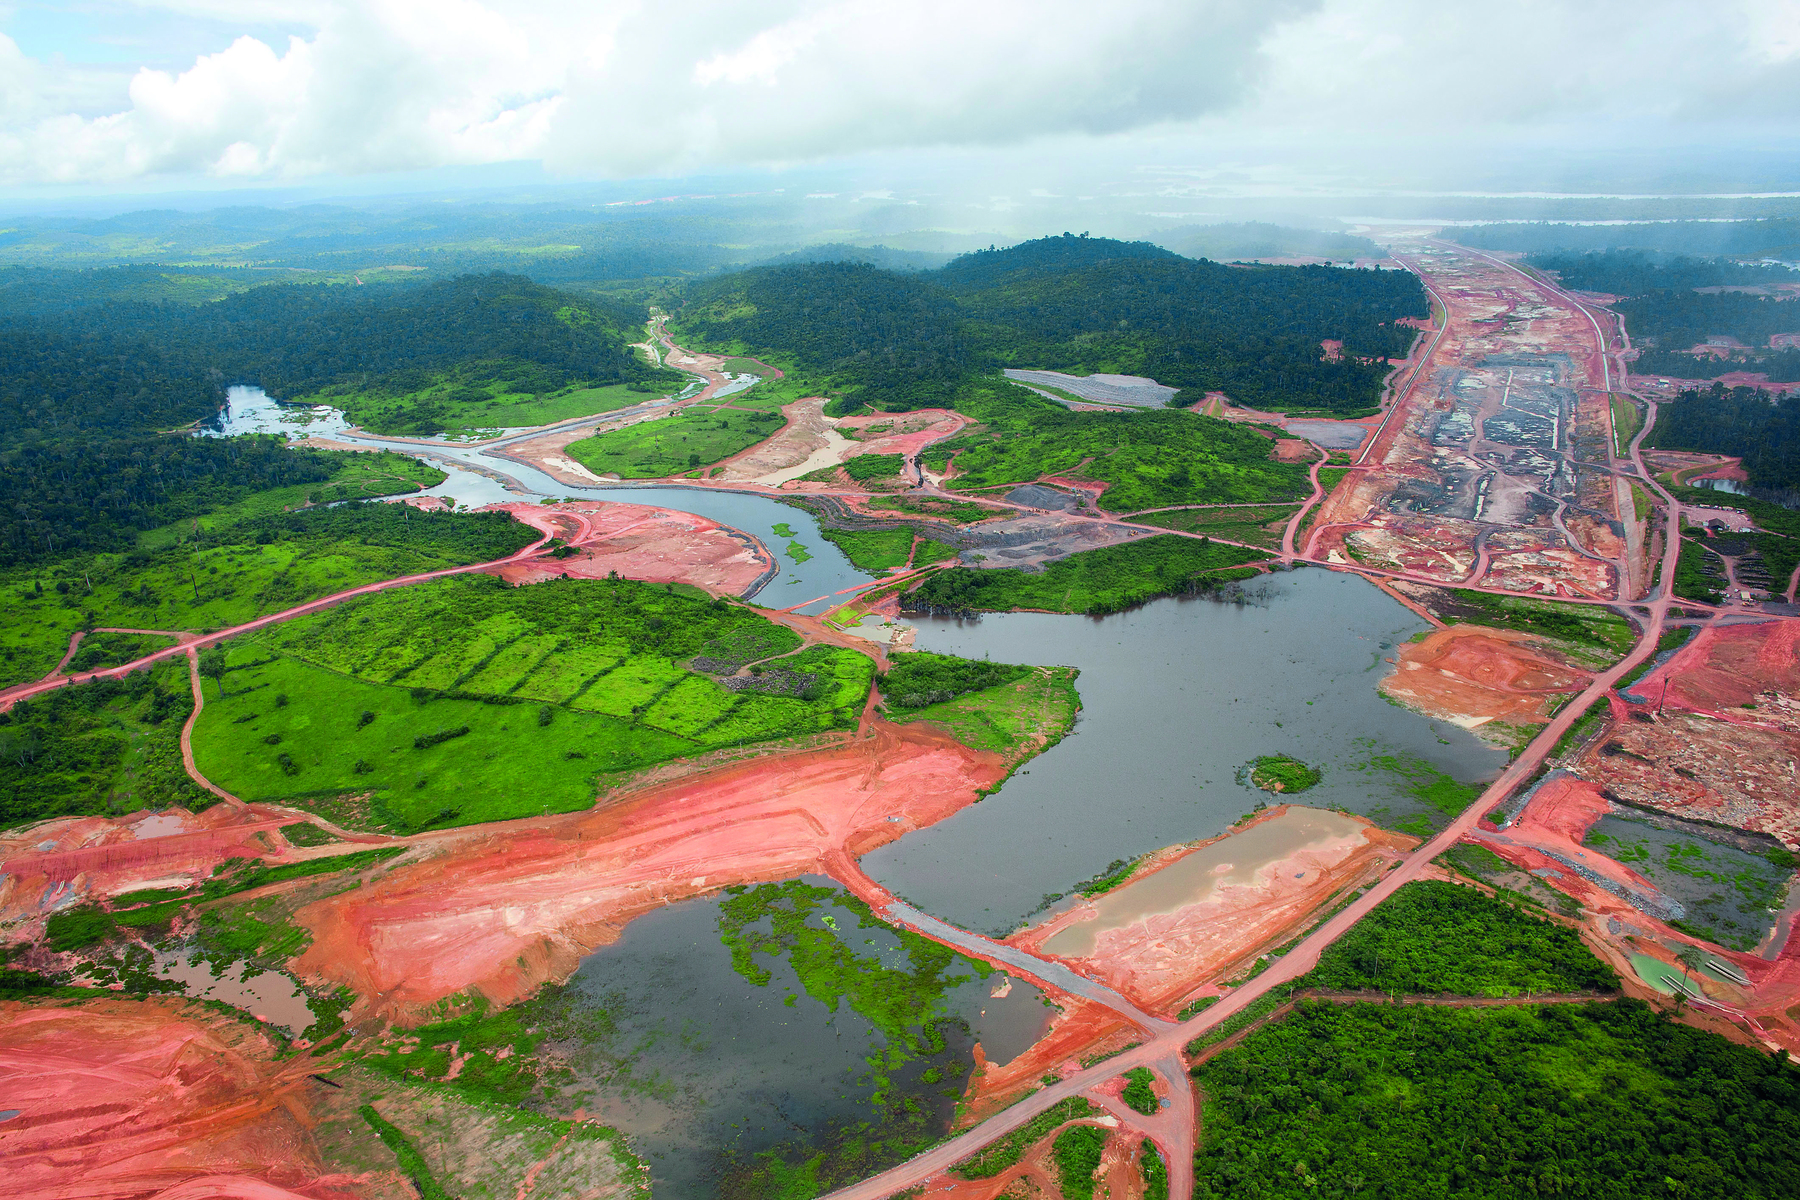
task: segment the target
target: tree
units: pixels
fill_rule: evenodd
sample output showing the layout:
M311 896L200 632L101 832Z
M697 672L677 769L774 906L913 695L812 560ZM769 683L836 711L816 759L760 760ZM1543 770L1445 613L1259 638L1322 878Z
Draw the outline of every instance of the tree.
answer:
M204 677L213 678L219 691L219 699L223 699L224 695L222 679L227 669L227 654L222 646L215 646L203 651L198 655L197 666L199 673Z

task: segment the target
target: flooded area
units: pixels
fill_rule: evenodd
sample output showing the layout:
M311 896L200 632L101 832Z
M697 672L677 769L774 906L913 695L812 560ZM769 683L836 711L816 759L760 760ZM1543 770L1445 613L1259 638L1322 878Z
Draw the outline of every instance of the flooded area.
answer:
M1779 909L1785 906L1790 871L1766 858L1736 847L1656 827L1649 823L1615 815L1602 816L1587 833L1585 843L1642 875L1665 896L1683 906L1683 923L1722 945L1750 952L1768 939Z
M998 793L951 818L863 857L863 868L890 890L950 923L1001 935L1079 882L1162 846L1214 837L1271 795L1237 781L1238 769L1260 755L1288 754L1323 770L1323 780L1301 802L1317 808L1343 807L1390 826L1427 810L1407 792L1407 780L1376 762L1424 763L1467 783L1492 779L1507 757L1450 723L1431 720L1385 701L1376 690L1398 645L1426 627L1413 613L1358 577L1306 568L1253 581L1254 602L1242 606L1205 599L1165 600L1105 618L1024 613L920 620L916 648L998 661L1077 666L1083 710L1071 735L1009 780Z
M1307 850L1324 849L1336 843L1362 842L1362 824L1339 813L1297 806L1278 818L1264 821L1242 832L1195 851L1160 870L1108 892L1092 903L1096 917L1067 926L1042 943L1043 950L1062 957L1085 957L1093 953L1101 933L1127 927L1151 916L1173 914L1184 908L1205 903L1224 886L1251 887L1258 883L1258 876L1272 865Z
M315 1015L293 979L279 972L253 970L248 962L235 963L216 973L212 964L200 959L190 959L188 951L157 951L154 961L154 971L159 977L181 983L189 997L219 1001L249 1013L296 1036L314 1023Z
M570 1093L595 1117L623 1131L650 1164L656 1200L685 1200L718 1195L721 1180L769 1150L796 1164L865 1124L891 1136L894 1113L910 1102L919 1106L929 1138L944 1132L971 1065L974 1040L1002 1063L1022 1052L1039 1035L1050 1012L1033 986L995 973L980 979L958 958L940 972L946 990L896 998L889 989L921 978L920 966L886 925L860 926L854 913L828 900L803 915L803 928L784 953L768 952L769 921L751 922L738 966L723 935L732 928L727 895L678 903L632 922L618 942L586 958L563 994L580 1005L579 1027L592 1033L557 1047L575 1074ZM895 1055L895 1040L864 1014L902 1011L935 1029L937 1045ZM875 1064L890 1072L892 1095L886 1109L878 1103ZM824 878L802 881L844 895Z

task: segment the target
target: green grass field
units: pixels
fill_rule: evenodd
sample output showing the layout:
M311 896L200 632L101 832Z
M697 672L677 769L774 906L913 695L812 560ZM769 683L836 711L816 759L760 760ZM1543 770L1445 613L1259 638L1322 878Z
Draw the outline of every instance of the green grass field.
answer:
M874 497L868 501L868 507L942 520L960 524L968 524L990 519L1014 516L1013 510L988 507L974 503L907 496Z
M424 513L389 504L366 504L263 516L226 529L206 531L184 544L150 552L92 555L0 573L0 683L11 684L42 677L63 657L73 631L96 625L165 630L223 629L334 592L388 578L502 557L536 540L536 532L503 514Z
M1297 509L1297 504L1243 507L1222 507L1216 506L1158 512L1132 518L1133 522L1271 548L1279 548L1286 523Z
M569 456L597 474L611 474L630 479L656 478L674 475L713 464L745 450L779 431L785 422L778 412L741 412L726 408L690 406L667 416L572 443L566 449Z
M910 527L890 530L857 531L832 529L820 526L821 535L841 549L858 570L873 574L904 566L909 560L915 535Z
M1625 456L1629 451L1630 444L1642 423L1642 415L1636 405L1627 397L1613 393L1610 398L1611 415L1614 433L1614 447L1616 456Z
M139 533L138 549L161 550L177 543L195 531L220 529L253 518L314 505L375 498L424 490L446 480L446 473L418 458L388 451L332 453L344 461L339 471L323 483L291 486L264 491L196 519Z
M1251 577L1257 572L1239 565L1265 557L1260 551L1162 534L1120 545L1082 552L1049 564L1037 574L1017 568L989 569L955 567L929 575L906 600L908 608L999 611L1018 609L1099 614L1117 611L1155 597L1194 593L1225 582Z
M596 777L719 748L790 737L854 724L873 677L871 660L853 651L819 646L780 658L799 641L750 609L632 581L557 581L515 589L487 576L459 577L364 598L233 642L223 701L210 700L194 733L196 755L208 777L247 799L282 799L301 804L354 791L375 792L375 815L393 828L468 823L584 807L595 797ZM729 691L716 680L761 659L744 690Z
M1473 624L1519 630L1552 638L1564 642L1578 659L1609 664L1624 656L1637 641L1633 627L1626 619L1600 606L1568 604L1455 589L1450 590L1455 609L1440 615L1451 621L1460 619Z
M1013 765L1056 744L1072 728L1080 703L1075 684L1079 671L1068 667L1031 668L1028 673L1017 679L920 708L897 709L892 718L897 721L925 721L940 726L970 748L1000 754Z

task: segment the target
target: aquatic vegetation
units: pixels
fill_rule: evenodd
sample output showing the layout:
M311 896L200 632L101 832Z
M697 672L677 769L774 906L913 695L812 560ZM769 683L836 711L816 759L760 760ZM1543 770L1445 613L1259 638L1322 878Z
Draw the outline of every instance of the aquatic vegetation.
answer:
M1322 770L1286 755L1260 756L1248 765L1248 777L1254 785L1262 790L1287 794L1302 792L1318 784L1322 778Z

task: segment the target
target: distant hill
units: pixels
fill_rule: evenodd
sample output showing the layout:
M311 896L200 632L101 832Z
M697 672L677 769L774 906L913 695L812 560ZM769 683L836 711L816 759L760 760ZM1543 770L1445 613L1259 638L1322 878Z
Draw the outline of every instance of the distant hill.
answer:
M900 273L934 270L942 267L956 256L948 253L894 249L883 245L864 247L841 243L826 243L774 256L757 265L769 266L823 262L864 264Z
M681 334L711 345L791 353L802 370L828 377L833 386L875 406L897 409L944 401L944 383L992 373L1001 366L1146 375L1182 390L1175 403L1194 403L1210 390L1223 390L1240 403L1284 409L1362 410L1375 404L1388 357L1403 356L1415 333L1395 320L1427 315L1424 294L1412 274L1396 271L1348 271L1325 267L1232 266L1186 259L1154 244L1067 235L962 256L940 270L903 275L862 264L820 263L762 268L689 285L678 319ZM1320 347L1325 339L1343 342L1344 356L1328 360Z
M1159 243L1187 257L1226 261L1303 257L1319 257L1330 259L1380 258L1385 252L1368 238L1343 233L1294 228L1256 222L1251 223L1186 226L1168 230L1158 236Z
M1442 236L1472 248L1544 253L1556 251L1578 252L1622 248L1692 256L1760 259L1800 260L1800 219L1767 219L1743 221L1663 221L1626 224L1586 225L1544 222L1521 222L1446 229Z

